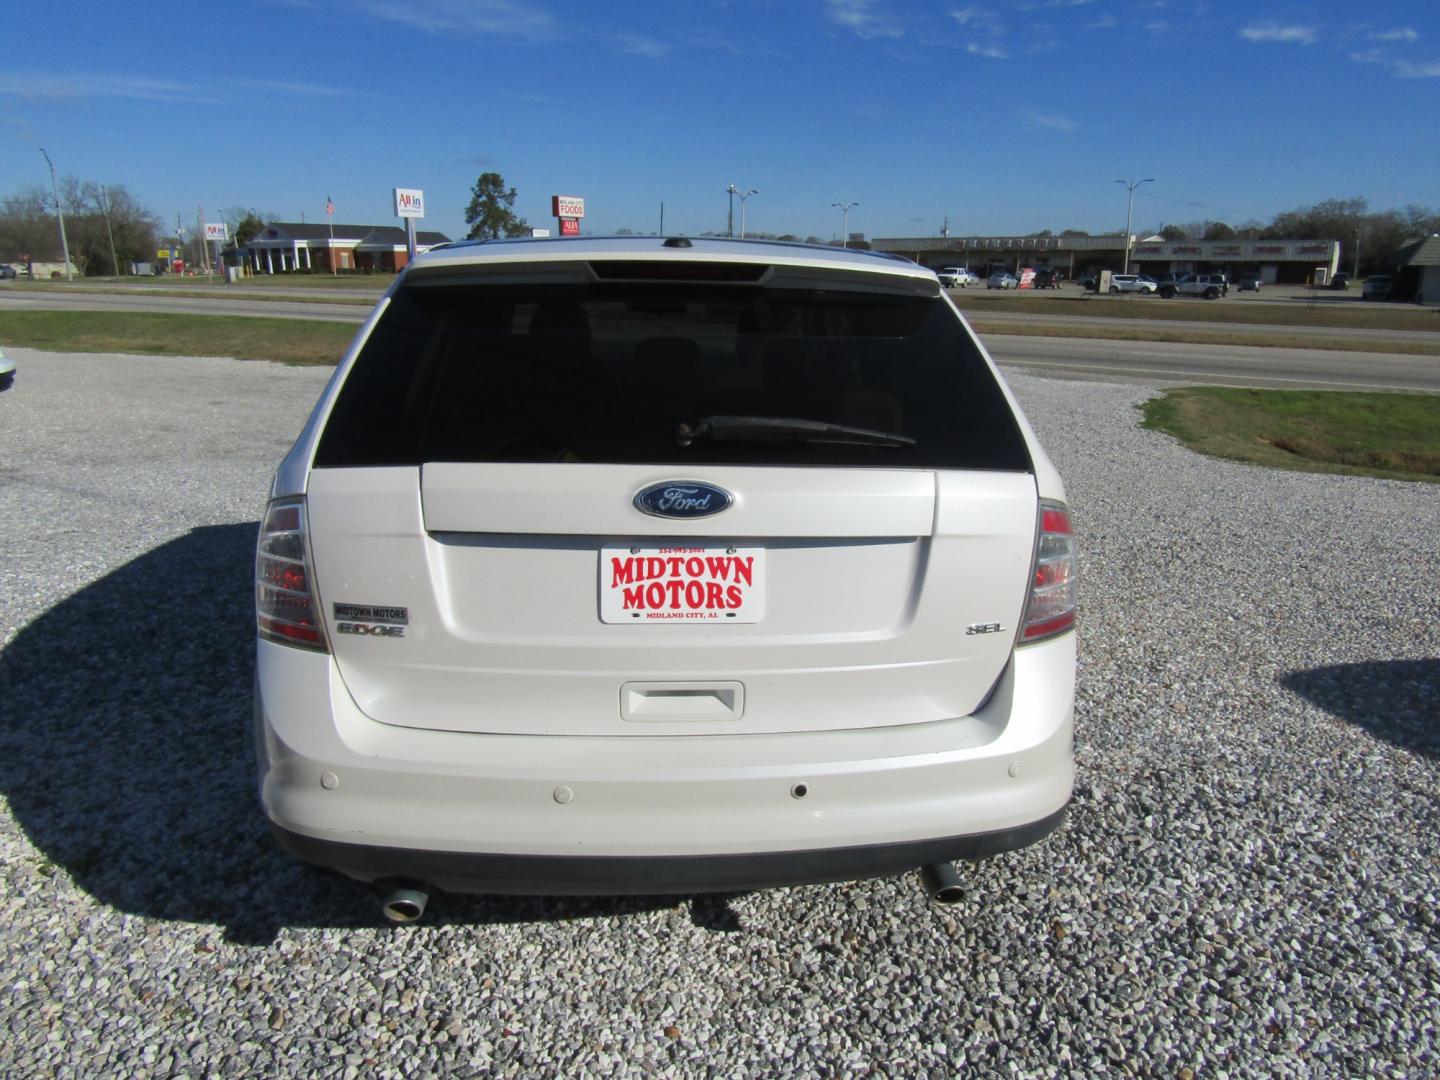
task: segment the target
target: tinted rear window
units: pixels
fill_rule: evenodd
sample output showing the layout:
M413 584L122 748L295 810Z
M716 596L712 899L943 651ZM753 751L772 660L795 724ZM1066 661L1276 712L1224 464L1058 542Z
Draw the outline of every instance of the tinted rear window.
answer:
M1029 471L1032 463L1012 412L970 337L943 300L848 291L684 284L413 285L398 290L343 384L316 451L316 467L416 465L428 462L563 462L964 468ZM710 416L761 416L817 421L903 436L914 445L860 445L795 441L681 440L677 432Z

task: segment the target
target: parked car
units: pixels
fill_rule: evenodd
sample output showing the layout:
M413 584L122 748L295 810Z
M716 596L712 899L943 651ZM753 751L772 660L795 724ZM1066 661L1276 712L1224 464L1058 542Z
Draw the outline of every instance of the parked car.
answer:
M1345 290L1349 288L1351 279L1349 274L1344 272L1338 272L1330 278L1329 288L1337 290Z
M1257 275L1248 275L1239 279L1238 288L1239 292L1250 291L1259 292L1264 281Z
M1228 291L1228 285L1222 275L1202 274L1180 274L1172 280L1159 283L1159 294L1162 298L1169 299L1178 295L1202 297L1208 300L1218 299Z
M3 351L0 351L0 392L9 389L14 383L16 371L16 365L14 361L4 356Z
M343 360L274 478L257 540L256 724L261 804L282 846L298 856L365 881L402 881L384 903L392 922L419 918L431 887L491 893L693 893L895 874L917 866L937 899L959 898L951 864L1040 840L1059 823L1071 793L1077 558L1062 482L983 349L925 267L876 254L720 239L636 238L463 242L421 255L402 272Z
M990 275L987 281L987 289L1013 289L1019 286L1019 278L1007 271L998 271Z
M937 271L937 276L945 288L963 288L973 284L979 284L980 278L966 267L946 267Z
M1378 274L1372 274L1364 279L1362 294L1362 299L1388 299L1393 286L1393 279L1390 275Z
M1148 277L1142 275L1112 274L1110 279L1109 292L1113 294L1132 292L1144 294L1156 292L1158 287L1155 281Z
M13 280L18 277L18 273L15 267L9 264L0 264L0 280Z
M1032 285L1036 289L1060 289L1062 278L1058 270L1051 268L1041 268L1036 270Z

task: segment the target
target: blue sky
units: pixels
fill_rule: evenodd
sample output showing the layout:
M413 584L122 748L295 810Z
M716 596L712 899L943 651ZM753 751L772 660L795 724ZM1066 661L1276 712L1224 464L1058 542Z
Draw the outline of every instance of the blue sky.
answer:
M749 229L837 237L842 217L830 204L855 200L848 227L871 236L937 235L947 214L953 235L1023 233L1044 228L1121 232L1126 194L1115 178L1155 178L1136 192L1135 229L1210 218L1241 222L1332 197L1367 196L1373 209L1440 203L1440 4L1432 0L1239 4L1180 0L759 0L583 3L560 0L280 0L90 3L32 3L8 12L0 42L0 196L49 179L40 145L63 174L126 186L171 225L178 211L192 226L197 208L251 206L286 220L323 221L326 194L334 197L337 223L392 223L391 188L423 188L429 227L461 237L469 188L480 171L499 171L520 192L515 208L534 225L548 225L550 194L584 195L587 232L655 231L663 201L667 233L724 229L728 184L760 190L746 205Z

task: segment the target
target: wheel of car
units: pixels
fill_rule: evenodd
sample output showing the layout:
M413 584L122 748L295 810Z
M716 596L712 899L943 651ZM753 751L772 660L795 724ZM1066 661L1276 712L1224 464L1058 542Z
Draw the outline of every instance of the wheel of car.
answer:
M1220 292L1218 288L1214 287L1208 287L1203 294L1205 299L1210 300L1219 298Z
M1159 291L1161 297L1167 299L1173 298L1176 293L1174 287L1169 285L1167 285L1162 287Z
M1121 291L1118 286L1111 285L1108 291L1112 294L1117 294Z

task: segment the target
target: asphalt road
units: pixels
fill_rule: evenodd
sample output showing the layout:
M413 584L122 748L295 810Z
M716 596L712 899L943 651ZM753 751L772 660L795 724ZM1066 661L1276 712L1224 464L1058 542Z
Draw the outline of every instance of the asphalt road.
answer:
M986 334L983 338L998 363L1068 378L1137 381L1163 385L1196 382L1289 388L1316 388L1440 392L1440 358L1375 352L1359 352L1021 336ZM106 293L48 293L41 295L0 290L0 310L83 310L138 311L321 320L358 324L369 314L369 306L235 298L122 295ZM1132 320L1084 319L1087 325L1114 323L1134 328ZM1029 319L1021 313L1003 315L987 312L977 318ZM1353 334L1383 339L1383 333L1357 331ZM1440 338L1440 334L1411 334L1412 338ZM1188 327L1213 325L1176 323Z
M365 305L237 298L159 296L136 294L83 292L47 292L43 294L14 291L0 291L0 310L74 310L129 311L208 315L233 315L359 323L368 315L371 307Z
M997 363L1009 368L1024 368L1047 376L1093 380L1138 382L1162 386L1199 383L1295 389L1303 388L1402 391L1440 393L1440 357L1285 348L1014 336L988 334L981 337Z
M1238 323L1223 321L1110 317L1087 314L1074 316L1047 314L1032 314L1021 311L998 311L991 308L966 310L961 298L956 297L957 304L971 320L1020 325L1075 326L1121 328L1131 331L1141 328L1224 331L1274 335L1295 338L1333 339L1337 338L1382 341L1405 341L1440 345L1440 313L1435 319L1436 328L1434 332L1407 330L1349 328ZM1167 304L1162 300L1138 299L1132 302L1148 304ZM1173 301L1172 303L1194 303L1194 301Z

